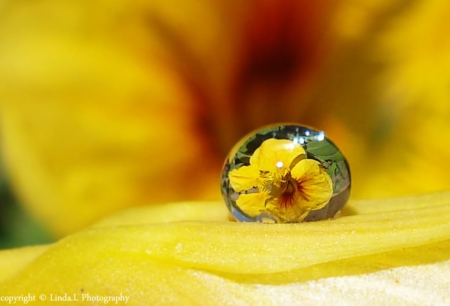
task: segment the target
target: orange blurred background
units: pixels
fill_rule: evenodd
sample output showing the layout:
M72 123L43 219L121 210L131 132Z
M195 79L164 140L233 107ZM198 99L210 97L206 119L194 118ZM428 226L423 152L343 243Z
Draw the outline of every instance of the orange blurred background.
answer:
M33 241L56 239L83 228L104 216L127 207L175 201L220 199L219 176L223 160L235 142L252 130L266 124L289 121L310 125L325 131L342 150L350 162L353 181L352 198L388 197L424 193L450 188L450 143L447 139L450 131L450 40L448 36L450 5L438 0L394 1L381 0L316 2L307 0L213 1L58 1L15 2L2 0L0 6L0 125L3 164L0 211L4 238L25 227L25 233L10 246L34 243L24 237L39 230L42 234ZM20 208L11 208L14 201Z

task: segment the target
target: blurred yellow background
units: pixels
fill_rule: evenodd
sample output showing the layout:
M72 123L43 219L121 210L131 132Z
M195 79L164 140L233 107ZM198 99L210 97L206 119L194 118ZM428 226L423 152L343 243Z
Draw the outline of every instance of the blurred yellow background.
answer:
M289 121L310 125L324 130L342 150L350 162L353 182L352 198L368 198L418 194L450 188L450 38L448 34L450 4L444 1L358 0L319 2L305 0L213 1L62 1L47 0L24 2L0 0L0 116L2 157L5 168L3 182L12 188L16 198L26 213L54 237L61 237L83 228L104 216L127 207L185 200L220 199L219 176L223 160L235 142L252 130L266 124Z

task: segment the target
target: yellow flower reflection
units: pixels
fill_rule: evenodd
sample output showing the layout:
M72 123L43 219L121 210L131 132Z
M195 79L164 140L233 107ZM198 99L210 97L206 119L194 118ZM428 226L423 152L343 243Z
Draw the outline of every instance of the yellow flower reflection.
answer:
M236 202L237 206L245 213L251 217L255 217L267 213L274 217L280 222L297 222L303 220L310 210L316 210L325 206L329 201L333 193L331 178L326 172L318 161L306 158L306 153L302 146L289 140L269 139L262 143L250 158L250 165L232 170L229 174L230 183L234 190L240 194ZM240 193L249 191L250 193Z

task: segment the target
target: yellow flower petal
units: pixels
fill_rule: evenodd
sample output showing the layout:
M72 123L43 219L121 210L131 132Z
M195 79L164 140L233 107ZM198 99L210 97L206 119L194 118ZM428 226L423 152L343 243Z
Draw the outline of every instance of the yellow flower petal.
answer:
M302 146L293 142L289 140L281 139L269 139L264 141L259 148L259 152L254 159L254 163L260 170L265 171L269 171L275 173L279 173L280 176L285 174L290 168L293 161L305 154L305 151ZM253 163L253 160L250 161Z
M297 202L292 205L285 207L281 205L278 199L275 198L268 201L266 206L268 211L274 216L281 222L301 222L307 215L310 209L307 205L303 205L303 202Z
M450 192L425 196L390 200L385 204L383 200L361 201L349 204L344 217L334 220L297 224L266 224L204 221L179 222L184 216L169 214L178 206L184 211L204 210L207 205L211 206L211 220L215 220L220 208L226 218L224 206L221 202L199 203L184 203L138 208L114 216L100 227L87 229L46 247L0 251L0 262L7 261L18 270L0 280L0 292L6 292L10 295L36 294L36 306L49 304L38 300L39 295L76 295L80 305L88 305L89 301L81 301L83 294L93 296L129 296L128 305L158 304L198 304L203 303L276 305L301 299L315 305L319 301L336 302L336 294L343 305L367 300L386 285L391 289L383 296L388 301L399 301L405 304L413 300L421 302L421 295L414 294L422 284L430 284L429 291L437 298L448 300L448 275L450 266ZM150 224L161 220L167 207L167 222ZM409 282L410 277L416 277L422 282ZM148 216L148 224L143 224L143 215ZM138 225L131 225L134 217ZM398 294L407 291L413 295ZM152 214L157 211L156 217L152 220ZM125 222L120 223L122 214ZM338 293L346 288L345 294ZM364 211L369 204L370 211Z
M251 217L253 217L257 216L263 212L266 211L265 204L268 197L265 193L261 192L257 192L259 193L243 194L239 195L239 197L236 202L237 205L243 212Z
M230 183L232 187L236 192L240 192L246 190L248 190L256 186L258 186L259 182L259 175L260 173L258 168L252 165L248 166L242 166L241 168L230 171L228 176L230 180Z
M13 276L20 270L28 265L40 255L49 249L50 245L43 245L41 246L27 247L16 249L8 250L4 250L0 251L0 282Z
M319 162L311 159L304 159L297 164L291 171L292 177L298 181L301 187L300 191L304 199L301 203L302 206L312 210L320 209L328 203L333 193L332 182L330 176L325 171Z

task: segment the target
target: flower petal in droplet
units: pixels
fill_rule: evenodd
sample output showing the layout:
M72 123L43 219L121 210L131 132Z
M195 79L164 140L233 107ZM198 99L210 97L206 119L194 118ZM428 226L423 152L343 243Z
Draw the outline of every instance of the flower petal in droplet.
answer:
M246 190L248 190L258 185L258 181L260 172L257 167L251 165L249 166L242 166L241 168L230 171L229 175L230 183L232 187L236 192L240 192Z
M288 171L290 166L292 162L300 156L305 154L305 151L302 146L293 142L289 140L283 139L268 139L262 143L259 149L258 159L256 164L260 170L267 171L284 175Z
M301 203L301 205L315 211L325 206L329 201L333 193L332 182L330 177L318 161L310 159L305 159L296 164L291 171L292 177L296 179L300 186L300 193L304 199Z
M279 220L283 222L301 222L308 214L311 209L308 207L301 204L304 202L297 202L296 204L285 207L281 206L278 198L272 198L267 201L266 209Z
M267 194L260 192L257 193L245 194L240 195L236 202L237 206L250 217L254 217L259 215L266 210L265 205L266 202L269 197Z

